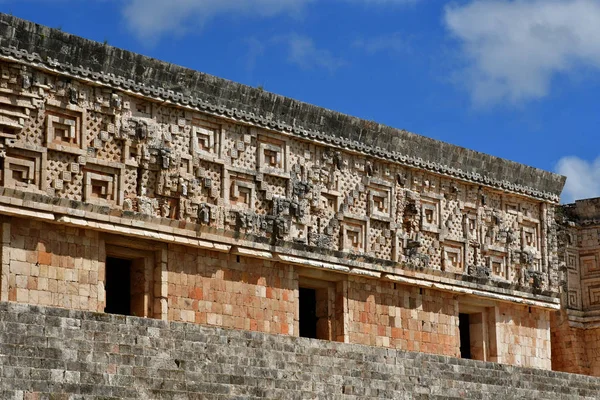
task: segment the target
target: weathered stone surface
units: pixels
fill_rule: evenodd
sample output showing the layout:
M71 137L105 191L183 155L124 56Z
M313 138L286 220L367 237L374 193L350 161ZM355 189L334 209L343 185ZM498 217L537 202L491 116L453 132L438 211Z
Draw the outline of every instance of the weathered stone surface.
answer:
M550 313L559 307L559 252L555 212L564 177L311 106L38 26L9 16L0 17L0 216L1 230L0 301L122 314L290 336L302 334L303 309L314 313L315 338L378 346L379 350L314 342L51 309L5 313L21 342L6 345L7 366L31 368L9 375L28 382L10 381L6 387L47 393L89 391L106 397L183 398L191 391L242 397L386 397L400 397L400 388L430 396L486 392L474 370L478 364L397 353L393 349L469 358L550 370ZM127 273L128 288L110 289L115 271ZM526 371L497 368L505 375L521 377ZM477 390L457 392L457 380ZM428 367L441 383L421 376ZM315 295L313 304L300 298L307 290ZM510 393L502 386L493 396Z
M580 373L600 376L600 197L591 199L578 200L574 203L561 206L557 213L559 248L559 256L561 268L562 304L562 311L553 315L552 326L552 363L554 368L561 371Z
M9 47L19 50L13 53L36 63L60 66L68 72L86 76L90 79L108 84L115 79L124 87L150 96L167 97L176 101L200 106L206 110L246 120L275 128L283 128L304 137L339 144L359 150L367 150L374 155L385 154L398 160L409 157L425 167L428 163L432 163L452 174L451 169L463 171L456 173L466 178L469 173L482 183L486 177L507 188L521 185L535 191L544 192L556 201L564 184L564 178L551 173L400 130L345 115L205 74L156 60L25 21L2 13L0 17L0 46L5 54L10 54Z
M51 30L3 14L0 18L0 84L4 89L0 103L0 112L19 119L0 118L0 184L4 187L0 201L35 217L131 236L135 228L139 235L174 243L176 230L183 243L194 244L199 237L228 245L241 245L276 254L301 255L322 262L341 264L339 270L359 267L370 276L426 270L430 281L441 275L463 287L478 286L497 293L505 289L520 297L524 293L556 298L558 267L553 214L563 177L321 109Z
M386 349L207 327L189 324L23 305L0 303L0 396L4 399L202 399L276 398L295 399L355 399L364 398L425 399L467 398L474 399L596 399L600 390L600 380L596 378Z

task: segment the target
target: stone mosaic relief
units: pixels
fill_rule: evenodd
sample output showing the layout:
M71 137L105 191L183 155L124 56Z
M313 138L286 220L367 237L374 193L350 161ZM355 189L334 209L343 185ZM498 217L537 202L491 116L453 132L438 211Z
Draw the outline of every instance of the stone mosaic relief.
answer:
M572 310L589 311L600 310L600 230L598 226L598 221L579 221L575 223L571 221L564 220L560 221L561 230L559 234L560 244L562 251L560 257L564 267L562 280L567 298L567 307Z
M549 265L553 265L556 244L549 240L553 206L426 172L323 146L276 133L149 101L110 90L5 64L0 82L0 127L1 183L6 187L42 193L149 215L185 221L262 238L266 241L284 241L362 256L542 288L548 288Z

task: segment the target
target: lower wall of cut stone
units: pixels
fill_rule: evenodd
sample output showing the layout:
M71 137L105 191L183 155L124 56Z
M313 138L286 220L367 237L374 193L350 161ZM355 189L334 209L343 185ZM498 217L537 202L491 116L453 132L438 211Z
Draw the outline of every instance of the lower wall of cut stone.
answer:
M460 343L458 329L458 302L453 294L388 282L379 282L362 278L351 277L349 281L348 296L349 321L348 334L350 343L382 346L412 351L416 351L460 357L459 349Z
M496 318L495 322L497 347L497 361L506 364L547 369L551 369L550 316L549 311L532 308L526 306L503 303L496 306Z
M552 369L554 370L572 373L585 374L589 374L589 363L580 329L574 328L569 325L568 317L564 309L551 314L551 321Z
M600 392L600 379L577 375L516 367L421 353L414 353L377 347L363 346L238 330L230 330L200 325L43 307L0 302L0 398L8 400L59 399L225 399L278 398L293 399L322 398L345 399L380 398L408 399L419 398L528 399L597 399Z
M2 254L1 299L21 303L102 312L107 304L107 271L110 267L109 258L122 258L131 260L134 287L131 294L131 314L179 322L190 322L220 327L294 336L300 336L300 287L313 288L317 291L318 305L317 338L458 357L460 353L459 314L463 303L470 301L467 297L436 290L324 271L239 255L150 241L132 240L124 237L18 218L6 218L2 225ZM486 321L485 338L473 338L478 344L474 358L514 365L550 369L549 315L547 311L514 304L488 302L485 306Z
M2 223L2 272L1 299L26 303L94 311L102 311L104 307L104 243L100 240L98 232L19 218L12 218Z
M586 352L590 364L589 375L600 377L600 328L595 328L591 329L585 329L583 333L583 343L586 343Z
M298 331L297 323L298 277L293 267L264 260L180 246L169 246L168 260L168 319L173 321L194 322L203 324L271 333L297 335Z
M568 316L564 310L552 313L552 369L559 371L597 376L600 376L600 328L594 328L586 329L574 327L569 324Z

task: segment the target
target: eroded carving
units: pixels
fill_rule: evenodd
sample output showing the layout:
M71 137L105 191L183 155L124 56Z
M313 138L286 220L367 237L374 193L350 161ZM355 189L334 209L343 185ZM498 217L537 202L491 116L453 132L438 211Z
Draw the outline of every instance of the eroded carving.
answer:
M3 158L2 179L5 187L26 191L42 191L48 195L109 206L117 210L197 224L201 227L235 232L243 240L260 240L311 246L316 251L344 252L421 268L430 268L458 275L463 274L545 288L550 284L552 256L556 249L550 226L539 211L543 201L490 189L479 175L461 176L460 172L436 166L415 158L387 154L381 150L371 154L367 145L348 152L349 143L326 142L326 136L295 136L294 128L284 136L277 124L236 122L235 112L226 119L219 118L222 112L190 107L184 108L129 95L119 90L90 86L82 82L39 73L33 78L17 80L10 95L0 94L0 154Z

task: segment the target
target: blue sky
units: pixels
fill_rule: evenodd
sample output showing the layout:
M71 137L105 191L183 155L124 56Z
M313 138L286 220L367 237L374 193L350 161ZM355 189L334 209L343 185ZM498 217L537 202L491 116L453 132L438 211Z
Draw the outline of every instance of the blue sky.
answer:
M600 109L600 0L460 0L449 2L438 0L0 0L0 11L88 38L253 86L262 86L265 90L526 164L568 175L568 180L562 200L567 203L576 198L600 196Z

